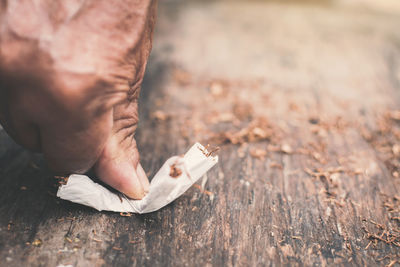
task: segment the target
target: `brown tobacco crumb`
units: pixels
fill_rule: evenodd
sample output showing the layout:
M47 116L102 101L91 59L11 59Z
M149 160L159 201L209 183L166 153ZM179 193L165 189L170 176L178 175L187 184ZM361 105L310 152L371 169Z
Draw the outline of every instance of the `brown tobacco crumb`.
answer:
M255 158L260 159L264 159L267 154L267 151L263 149L259 149L255 148L256 149L251 149L250 151L250 155Z
M209 196L212 196L214 194L212 192L207 190L203 190L203 193Z
M190 84L192 82L192 78L190 73L182 69L176 68L173 73L173 78L176 83L182 86L186 86Z
M200 190L200 192L205 194L209 196L212 196L213 194L212 192L204 189L199 185L198 184L194 184L193 187L198 188L196 189Z
M210 146L208 143L207 146L203 149L200 147L198 147L201 152L207 157L209 157L213 155L213 153L216 153L221 148L217 147L211 149L209 148Z
M370 231L366 225L363 225L362 228L366 233L367 234L366 238L370 240L369 244L366 247L366 249L370 247L372 243L376 246L378 242L382 242L390 246L393 246L400 247L400 229L394 229L396 228L389 229L384 225L373 221L364 219L363 222L368 222L375 226L376 230L377 230L375 233Z
M326 164L327 162L327 161L320 153L309 149L304 148L300 148L295 151L291 153L296 153L310 156L311 157L317 161L322 164ZM324 148L322 147L312 147L317 150L321 150L321 152L324 152ZM313 144L309 144L310 146ZM284 153L286 153L285 151Z
M175 163L171 165L170 170L170 177L177 178L182 174L182 170L181 169L177 167L176 163Z
M240 120L244 120L251 119L253 115L253 107L249 103L243 102L236 102L233 106L233 114Z
M289 105L289 110L294 111L299 111L300 109L300 108L296 103L292 102L290 102Z
M227 95L227 87L229 87L229 85L227 81L222 81L212 81L209 86L209 88L210 92L213 97L218 98L223 97Z
M281 151L284 153L289 154L293 153L293 150L289 144L283 144L281 148Z
M120 216L126 217L130 217L133 215L129 212L120 212Z
M400 145L398 144L394 144L392 147L392 152L395 157L398 157L400 154Z
M212 82L214 83L211 83L210 87L210 91L213 96L218 97L222 95L223 93L223 88L221 84L216 82Z
M218 152L220 148L218 147L216 147L210 150L209 151L206 155L208 157L214 155L212 154Z
M272 168L274 168L283 169L283 168L282 164L280 164L276 162L271 162L269 166Z
M221 144L230 144L228 143L237 144L242 144L248 142L248 143L261 141L268 140L272 138L274 134L274 130L268 121L265 117L259 117L252 120L247 126L242 128L239 130L235 131L221 132L213 135L210 141L214 143Z
M115 246L112 248L113 250L122 251L122 248L116 247Z
M171 116L160 110L158 110L154 112L153 111L152 116L153 118L159 121L165 121L169 119L170 119Z
M54 178L58 180L59 185L66 185L68 181L68 177L62 176L54 176Z
M288 144L283 144L280 146L268 145L268 151L275 152L279 152L287 154L292 154L293 152L293 151L292 147Z
M42 245L42 241L39 239L37 239L33 241L32 244L34 246L38 247Z
M367 250L369 248L372 243L372 241L369 241L368 245L363 249Z

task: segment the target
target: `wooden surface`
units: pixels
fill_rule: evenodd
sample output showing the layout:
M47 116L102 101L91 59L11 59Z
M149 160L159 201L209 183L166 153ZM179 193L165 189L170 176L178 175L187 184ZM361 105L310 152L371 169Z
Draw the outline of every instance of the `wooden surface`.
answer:
M56 182L39 155L31 155L12 143L5 133L0 130L0 266L56 266L60 264L78 266L212 266L346 265L400 265L400 222L399 218L400 194L399 161L400 115L392 111L400 109L400 12L396 8L367 6L363 8L334 1L305 4L243 1L195 3L166 2L161 4L154 47L140 101L141 121L137 136L143 165L151 177L169 156L185 152L195 141L221 143L220 162L207 176L176 201L159 211L150 214L125 217L109 212L98 212L86 207L65 202L54 197Z

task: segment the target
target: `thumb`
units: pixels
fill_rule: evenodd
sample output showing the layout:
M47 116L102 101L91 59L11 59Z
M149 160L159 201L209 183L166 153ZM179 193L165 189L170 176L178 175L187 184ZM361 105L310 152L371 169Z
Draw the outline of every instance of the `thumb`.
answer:
M114 108L114 121L113 130L97 162L94 167L96 174L102 181L133 199L142 199L149 190L149 182L144 170L139 162L139 153L134 136L138 121L137 114L137 100L130 102L128 101L119 105Z

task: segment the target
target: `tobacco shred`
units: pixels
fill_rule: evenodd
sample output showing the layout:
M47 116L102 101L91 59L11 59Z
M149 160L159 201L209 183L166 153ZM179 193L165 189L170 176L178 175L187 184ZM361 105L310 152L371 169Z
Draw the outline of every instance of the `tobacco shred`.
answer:
M192 75L188 72L187 71L180 68L175 68L173 72L173 78L175 82L181 86L187 86L191 84L192 80Z
M247 126L235 131L229 131L217 133L212 136L210 140L212 143L221 144L228 144L230 143L235 144L239 144L256 142L266 140L270 140L273 136L275 132L272 126L269 122L265 117L259 117L252 120Z
M151 114L151 117L158 121L165 121L171 118L171 116L163 111L159 110L156 111Z
M201 152L207 157L213 156L212 155L220 150L220 148L218 146L210 149L210 145L208 143L207 145L204 149L199 146L200 147L198 147Z
M58 184L61 185L66 185L68 181L68 177L62 176L54 176L54 178L58 180Z
M249 152L252 157L263 160L266 156L267 155L267 151L263 149L253 148L255 149L250 149L250 151Z
M34 246L38 247L42 245L42 240L41 239L37 239L33 241L32 244Z
M180 168L178 168L176 163L175 163L171 165L170 170L170 177L174 178L178 178L180 175L181 177L182 171Z

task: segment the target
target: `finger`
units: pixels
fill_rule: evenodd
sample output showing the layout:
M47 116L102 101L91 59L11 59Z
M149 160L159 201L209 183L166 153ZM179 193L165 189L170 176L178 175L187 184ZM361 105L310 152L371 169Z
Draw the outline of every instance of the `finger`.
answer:
M128 97L125 101L114 107L113 112L113 125L112 134L106 144L95 168L96 173L100 179L120 191L135 199L139 199L143 198L148 188L143 168L139 167L139 153L134 136L138 123L138 103L137 98ZM139 95L135 92L134 96Z
M150 186L148 178L141 164L139 163L137 167L137 173L140 181L142 185L144 190L146 193L149 192L149 188Z
M145 196L145 192L138 176L133 166L130 162L123 159L112 159L107 161L107 158L102 158L96 165L95 169L98 176L102 181L119 191L125 194L129 197L133 199L141 199Z
M115 133L107 142L99 159L95 166L95 172L99 179L121 192L134 199L142 199L146 193L136 170L139 162L139 154L136 147L136 143L133 138L121 139L121 135Z

